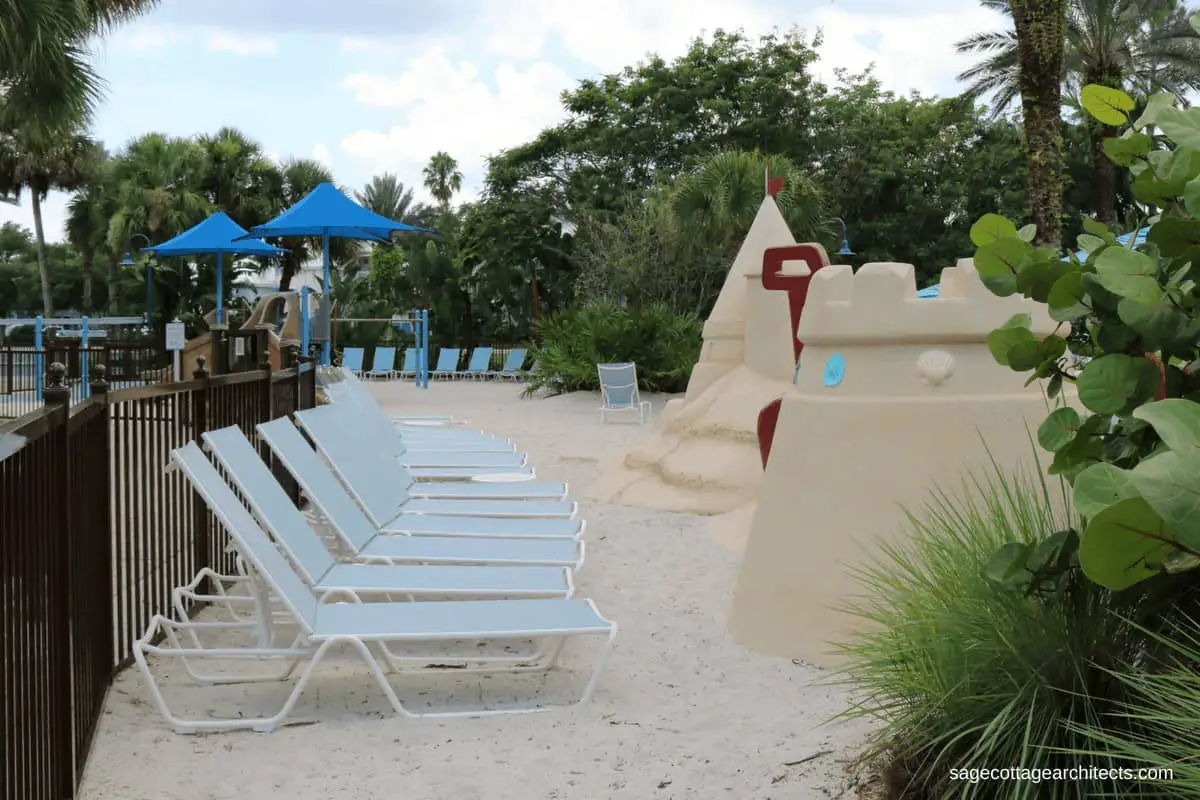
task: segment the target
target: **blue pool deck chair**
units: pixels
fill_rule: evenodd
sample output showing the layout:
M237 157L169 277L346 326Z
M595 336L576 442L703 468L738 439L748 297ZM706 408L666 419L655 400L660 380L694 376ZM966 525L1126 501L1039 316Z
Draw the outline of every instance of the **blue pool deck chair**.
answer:
M351 373L356 375L361 374L363 369L364 353L364 348L358 347L345 347L342 352L342 367Z
M471 354L468 365L465 371L458 373L458 377L469 378L475 378L482 379L487 375L490 364L493 348L489 346L483 347L475 347Z
M457 368L460 355L460 348L448 348L444 347L439 350L438 357L435 367L431 372L430 376L435 379L441 377L449 379L454 377L457 373Z
M527 355L527 349L523 348L515 348L508 353L500 371L489 371L486 375L502 380L507 379L516 380L520 379L523 375L522 369Z
M376 346L371 369L365 373L365 377L372 378L378 377L388 379L395 376L395 347L389 346Z

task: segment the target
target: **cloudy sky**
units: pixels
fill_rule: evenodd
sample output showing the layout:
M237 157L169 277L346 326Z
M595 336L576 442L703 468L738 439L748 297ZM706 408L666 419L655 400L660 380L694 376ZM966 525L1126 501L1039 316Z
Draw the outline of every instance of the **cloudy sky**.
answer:
M467 198L478 191L486 155L522 143L562 118L558 95L579 80L620 69L652 51L669 58L682 54L693 37L718 28L743 28L749 35L795 26L825 33L818 73L829 80L836 66L860 71L873 63L887 88L948 95L958 91L954 77L965 64L951 44L968 33L1002 27L1002 20L969 0L491 0L162 0L160 8L97 45L97 63L109 86L93 132L111 151L148 130L188 136L232 125L260 141L272 156L312 157L329 164L341 185L360 186L376 172L395 171L406 184L420 185L420 169L439 148L459 160ZM45 205L47 239L61 240L66 196L55 194ZM0 220L32 225L27 198L18 209L0 203Z

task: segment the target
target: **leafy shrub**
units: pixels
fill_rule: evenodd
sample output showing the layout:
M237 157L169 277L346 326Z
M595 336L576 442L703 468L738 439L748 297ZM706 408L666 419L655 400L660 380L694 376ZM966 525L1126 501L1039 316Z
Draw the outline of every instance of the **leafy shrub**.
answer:
M1065 381L1074 382L1086 415L1066 406L1054 410L1038 429L1039 442L1055 455L1050 469L1073 483L1075 503L1085 522L1081 535L1061 536L1062 551L1036 554L1031 546L1013 546L998 553L990 574L1035 590L1050 586L1076 564L1093 580L1111 589L1121 589L1155 577L1200 567L1200 514L1193 513L1200 490L1200 335L1200 140L1200 109L1177 109L1172 95L1155 95L1122 136L1103 143L1108 157L1133 173L1132 189L1139 202L1164 209L1151 222L1145 244L1122 246L1107 226L1088 220L1077 244L1085 254L1062 259L1056 246L1033 247L1034 230L988 214L972 227L976 266L987 288L1001 297L1017 294L1046 305L1060 331L1040 338L1031 332L1029 316L1017 316L987 338L998 363L1047 381L1048 394L1055 397ZM1088 85L1082 95L1085 108L1104 125L1126 124L1135 101L1119 90ZM1066 351L1092 357L1078 373L1066 365ZM1070 331L1086 331L1086 336L1068 337ZM1156 126L1166 138L1154 136Z
M662 303L631 310L608 303L597 303L578 308L566 309L541 320L537 325L540 342L531 351L538 368L531 374L526 393L544 390L554 394L600 388L596 365L600 363L632 361L636 363L640 387L646 391L679 392L684 390L692 368L698 359L701 343L701 322L695 316L676 313Z
M1133 784L1093 779L1029 782L956 780L952 770L1019 766L1037 770L1080 766L1079 750L1094 750L1094 732L1123 733L1131 722L1112 713L1131 701L1136 689L1113 671L1147 659L1147 635L1125 619L1156 622L1177 599L1177 587L1157 584L1114 594L1076 572L1068 573L1051 595L1034 595L1010 590L984 578L983 571L996 550L1012 542L1039 548L1070 523L1072 513L1056 514L1053 494L1066 487L1022 472L1009 476L994 468L990 474L971 478L957 496L938 490L922 512L910 515L907 536L856 572L865 594L847 609L868 626L838 648L849 658L843 679L858 691L860 700L848 715L882 720L876 745L886 761L890 798L1069 798L1134 795ZM1092 767L1120 766L1101 752L1089 759Z

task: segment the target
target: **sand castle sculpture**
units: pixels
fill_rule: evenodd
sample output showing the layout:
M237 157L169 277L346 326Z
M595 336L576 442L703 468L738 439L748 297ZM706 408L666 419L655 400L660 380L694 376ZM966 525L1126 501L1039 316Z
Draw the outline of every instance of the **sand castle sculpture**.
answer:
M861 592L849 568L878 553L878 544L902 532L903 508L921 505L934 485L958 486L965 470L986 466L989 455L1004 467L1032 459L1033 451L1024 429L1034 430L1048 409L1039 385L1023 386L1026 375L996 365L986 346L986 335L1018 313L1029 313L1035 333L1049 333L1055 326L1042 307L1018 297L998 298L983 286L969 258L944 271L938 299L917 299L913 266L893 263L866 264L856 274L847 266L827 266L812 277L795 336L804 346L796 379L783 396L758 503L749 531L729 624L735 639L754 649L829 666L839 663L829 645L850 630L855 621L836 608Z
M768 192L731 267L717 301L704 327L701 355L692 372L685 396L670 402L659 418L659 432L634 448L588 490L590 497L630 505L702 514L719 514L748 507L757 497L762 474L756 426L759 409L791 388L795 362L788 294L764 287L764 252L776 247L796 247L795 241L772 195ZM810 245L808 262L790 261L767 277L766 283L777 289L790 282L806 284L812 272L830 263L821 245Z

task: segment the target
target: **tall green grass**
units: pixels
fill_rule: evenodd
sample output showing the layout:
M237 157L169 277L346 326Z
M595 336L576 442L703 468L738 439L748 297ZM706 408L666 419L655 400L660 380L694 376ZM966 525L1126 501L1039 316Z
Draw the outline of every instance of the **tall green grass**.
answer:
M1094 751L1094 733L1128 725L1113 713L1133 702L1135 687L1118 676L1119 669L1145 662L1150 649L1146 633L1128 622L1170 617L1174 589L1158 584L1114 595L1090 582L1075 568L1050 596L1030 595L991 583L983 574L989 558L1006 543L1038 541L1075 523L1062 484L1021 472L1006 474L994 465L988 473L969 476L956 494L936 489L925 507L909 515L904 537L856 573L864 593L846 609L869 625L838 648L849 660L840 678L856 689L857 703L848 715L878 719L877 754L884 765L889 798L1002 798L1020 800L1119 796L1136 788L1113 780L1034 782L972 782L952 779L953 769L1024 767L1033 769L1081 767L1080 751L1092 752L1088 766L1117 767L1118 758Z
M1148 768L1170 768L1171 779L1145 784L1138 795L1126 791L1124 797L1200 798L1200 615L1182 621L1163 634L1145 632L1167 651L1162 663L1139 669L1124 669L1117 676L1133 692L1128 705L1118 712L1115 726L1109 720L1109 727L1080 727L1081 733L1092 740L1093 750L1100 750L1131 769Z

